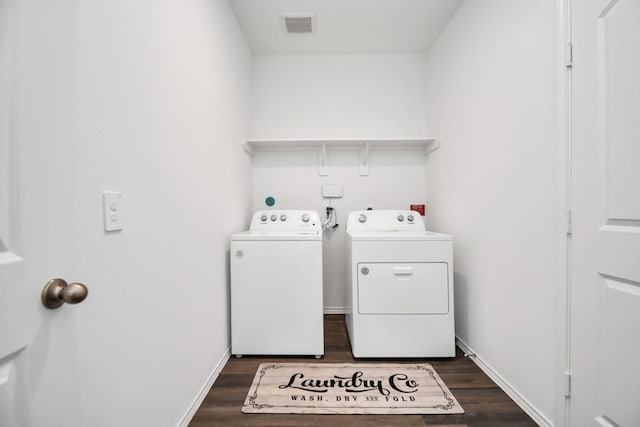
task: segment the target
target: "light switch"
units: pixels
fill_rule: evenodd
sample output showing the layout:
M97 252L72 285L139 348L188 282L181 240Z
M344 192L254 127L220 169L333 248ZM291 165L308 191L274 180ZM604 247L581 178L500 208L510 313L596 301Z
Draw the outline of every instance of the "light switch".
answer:
M104 231L118 231L122 230L122 211L121 213L122 195L120 192L103 192L104 227Z

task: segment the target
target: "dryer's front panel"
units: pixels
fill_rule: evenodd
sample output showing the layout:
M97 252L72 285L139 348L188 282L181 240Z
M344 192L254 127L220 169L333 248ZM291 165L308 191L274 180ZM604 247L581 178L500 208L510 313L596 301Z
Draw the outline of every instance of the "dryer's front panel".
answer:
M449 310L449 289L448 264L443 262L407 263L358 263L357 267L358 287L358 314L385 315L411 314L415 315L426 314L447 314Z

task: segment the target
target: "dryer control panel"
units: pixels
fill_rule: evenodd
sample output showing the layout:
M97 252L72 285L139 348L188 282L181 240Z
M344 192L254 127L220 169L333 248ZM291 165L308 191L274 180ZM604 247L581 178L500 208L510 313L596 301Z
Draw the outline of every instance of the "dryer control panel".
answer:
M424 231L425 227L420 214L417 212L406 210L363 210L361 211L354 211L349 214L346 231L350 232L359 231Z
M252 218L250 227L250 231L254 232L259 231L274 231L301 232L320 231L321 227L321 221L318 213L310 210L265 210L255 212Z

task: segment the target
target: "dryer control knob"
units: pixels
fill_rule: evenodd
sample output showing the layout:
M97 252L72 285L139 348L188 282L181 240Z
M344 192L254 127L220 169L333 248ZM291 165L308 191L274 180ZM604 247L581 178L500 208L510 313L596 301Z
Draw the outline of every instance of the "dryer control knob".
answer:
M366 222L366 216L363 214L359 215L359 219L358 217L359 222L363 223Z
M408 215L407 218L408 221L410 222L414 221L414 216L412 215Z
M397 219L401 222L404 221L404 216L402 215L398 215Z
M305 213L302 217L302 221L306 223L307 222L311 219L310 218L309 214Z
M280 220L284 222L284 220L285 222L287 218L286 215L284 215L284 214L280 216Z
M268 218L267 215L265 215L263 214L260 219L261 219L262 223L263 222L267 221Z
M272 220L270 221L275 221L277 220L277 216L274 214L275 215L271 215L270 219Z

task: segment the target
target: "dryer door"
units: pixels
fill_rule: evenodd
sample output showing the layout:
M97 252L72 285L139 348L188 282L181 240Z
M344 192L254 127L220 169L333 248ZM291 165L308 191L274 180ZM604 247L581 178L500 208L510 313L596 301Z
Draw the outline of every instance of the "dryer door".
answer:
M437 262L435 263L358 263L358 313L363 314L372 314L376 315L385 314L445 314L449 313L448 288L448 263Z

